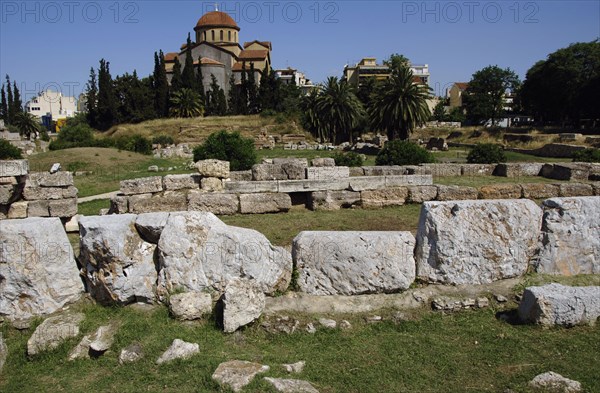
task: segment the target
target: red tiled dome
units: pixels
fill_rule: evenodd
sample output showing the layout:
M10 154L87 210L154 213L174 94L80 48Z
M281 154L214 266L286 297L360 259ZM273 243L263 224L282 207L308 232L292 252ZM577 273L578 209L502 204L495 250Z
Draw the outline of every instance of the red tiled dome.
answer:
M227 14L223 12L217 11L213 11L205 14L200 18L195 28L218 27L225 27L239 29L238 25L232 17Z

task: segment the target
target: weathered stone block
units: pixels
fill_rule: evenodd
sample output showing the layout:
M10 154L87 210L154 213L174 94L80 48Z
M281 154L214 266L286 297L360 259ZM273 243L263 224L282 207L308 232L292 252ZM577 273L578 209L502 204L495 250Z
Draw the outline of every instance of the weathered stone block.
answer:
M28 160L2 160L0 163L0 177L16 176L20 176L27 175L29 171L29 165Z
M230 168L230 164L228 161L224 161L212 159L199 161L195 164L199 174L203 177L216 177L221 179L225 179L229 177Z
M422 207L417 236L416 256L418 277L429 282L438 282L452 285L489 283L502 279L521 276L527 271L528 263L536 251L541 225L542 211L533 201L525 199L517 200L489 200L446 202L425 202Z
M163 189L169 191L187 189L196 189L200 188L200 182L201 176L199 175L183 174L181 175L168 175L163 178Z
M443 164L422 164L421 166L429 170L434 178L443 177L454 177L462 175L462 164L450 164L447 163Z
M433 175L399 175L397 176L385 176L385 181L386 187L392 187L414 185L433 185Z
M310 210L324 210L329 211L334 210L338 210L342 208L349 208L360 204L360 192L342 190L340 191L319 191L311 193L310 204Z
M188 210L191 211L210 212L217 215L232 215L239 212L239 197L235 194L221 194L209 193L198 191L193 191L188 194Z
M350 231L346 232L310 231L301 233L294 239L292 249L293 257L299 273L298 283L301 291L316 295L354 295L370 293L388 293L407 289L415 279L415 264L413 256L415 240L410 232L362 232Z
M307 159L303 158L274 158L273 163L275 166L280 165L283 170L286 174L288 180L298 180L305 179L305 170L308 166Z
M423 203L423 202L435 200L437 196L438 190L436 186L430 185L432 186L409 186L407 187L409 194L407 200L408 203Z
M366 166L362 168L365 176L396 176L405 175L405 168L401 166Z
M311 165L314 167L332 167L336 165L335 160L332 158L315 158L311 161Z
M27 182L30 186L35 187L66 187L74 185L73 176L71 172L64 172L60 171L55 173L39 172L35 172L29 174Z
M355 191L372 190L377 189L381 189L386 187L386 178L383 176L364 176L356 178L351 178L349 181L349 186L350 190Z
M495 170L493 174L496 176L509 177L538 176L539 176L542 170L544 163L503 163L497 165Z
M600 197L574 197L570 198L556 198L545 200L543 204L544 211L540 249L536 270L541 273L566 275L587 274L600 274Z
M125 180L120 182L120 190L122 194L127 195L133 195L149 193L154 193L163 191L163 186L162 177L158 176L154 176L156 177L138 178L139 179Z
M568 327L580 324L594 324L600 316L600 286L576 287L570 287L555 283L536 287L529 287L525 289L518 311L520 318L524 321L548 326L559 325Z
M18 184L17 178L13 176L9 176L7 177L0 177L0 185L10 185L14 186L14 185Z
M252 180L257 181L289 180L287 174L281 165L267 164L257 164L252 167Z
M231 171L229 175L229 179L232 181L252 181L252 170L248 170L246 171Z
M154 195L147 194L130 196L128 203L129 212L137 214L141 213L162 212L170 212L187 211L187 195L183 192L169 191L162 194Z
M8 218L11 219L19 219L26 218L27 216L28 202L24 201L18 201L20 202L15 202L11 204L8 212Z
M224 184L224 191L232 193L250 193L273 192L278 192L279 188L277 182L273 181L225 181Z
M478 198L478 189L471 187L453 186L439 185L437 187L438 189L437 200L442 201L467 200L474 200Z
M216 192L223 191L224 186L223 185L223 180L220 179L215 177L207 177L201 179L201 189L206 192Z
M526 184L522 184L521 186L523 193L524 198L534 199L551 198L559 196L559 186L554 184L532 183L528 183Z
M496 164L461 164L461 176L492 176L493 173L496 167Z
M394 188L388 188L377 190L367 190L361 192L361 206L365 208L377 208L389 206L399 206L404 204L408 196L408 189L405 187L398 187Z
M547 177L552 179L561 180L569 180L567 181L580 180L587 181L590 173L590 165L583 164L579 163L555 163L552 170Z
M49 201L45 200L39 200L35 201L30 201L27 206L27 217L49 217Z
M283 193L260 193L258 194L242 194L239 196L240 202L240 212L243 214L254 214L288 212L292 207L290 195Z
M55 200L62 199L65 192L65 189L57 187L28 187L26 186L23 191L23 195L24 199L31 201L38 200Z
M364 176L365 174L364 168L362 167L350 167L349 169L349 173L351 177L355 177Z
M294 180L280 181L276 182L277 186L275 191L288 193L293 192L303 192L343 190L347 189L349 185L348 179L342 179L340 180Z
M349 178L349 167L335 166L337 167L313 167L305 168L306 172L306 179L313 180L335 180Z
M66 199L49 201L49 213L51 217L55 217L68 218L75 216L77 213L78 207L76 198L72 198L70 199Z
M478 195L479 199L517 199L521 198L522 194L522 189L520 185L516 184L494 184L480 187Z
M593 196L594 194L593 188L590 184L576 183L560 183L559 186L559 196L562 197L588 196Z
M15 186L9 185L3 185L1 186L0 187L0 204L8 205L14 198L13 195L15 190Z
M126 196L118 195L111 198L110 203L109 214L124 214L129 212L128 203L129 198Z
M169 217L170 213L166 212L158 212L154 213L144 213L137 216L135 220L135 227L143 240L153 244L157 244L163 229Z

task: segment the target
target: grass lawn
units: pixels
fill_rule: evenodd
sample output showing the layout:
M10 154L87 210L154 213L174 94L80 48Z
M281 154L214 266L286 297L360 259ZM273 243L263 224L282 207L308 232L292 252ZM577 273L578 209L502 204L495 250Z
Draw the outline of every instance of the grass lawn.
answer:
M89 216L98 215L101 209L110 208L110 199L99 199L101 200L96 200L88 202L80 203L78 205L78 214L83 215Z

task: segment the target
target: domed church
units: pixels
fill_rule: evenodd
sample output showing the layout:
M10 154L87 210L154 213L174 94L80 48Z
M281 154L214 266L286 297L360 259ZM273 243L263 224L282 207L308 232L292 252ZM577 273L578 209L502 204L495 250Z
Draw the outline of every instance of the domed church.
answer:
M227 94L229 89L229 78L233 73L237 82L241 82L241 75L244 65L249 72L251 63L254 63L256 82L260 81L260 72L266 67L271 68L271 42L257 40L244 43L243 48L239 43L239 36L240 28L232 17L226 13L217 10L205 14L198 21L194 29L195 33L195 42L192 42L192 55L195 67L202 67L203 80L205 90L208 90L211 80L211 73L215 76L219 84ZM171 52L164 55L165 64L169 82L172 77L174 63L177 57L183 70L185 64L187 43L183 43L178 52Z

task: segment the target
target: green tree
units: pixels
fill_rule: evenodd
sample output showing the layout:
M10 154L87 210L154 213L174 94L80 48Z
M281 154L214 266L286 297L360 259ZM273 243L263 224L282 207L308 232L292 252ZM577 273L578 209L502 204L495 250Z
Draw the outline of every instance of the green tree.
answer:
M376 165L417 165L423 163L431 163L436 161L433 155L425 149L414 143L404 140L394 140L386 143L383 149L378 154L376 158Z
M232 72L229 79L229 88L228 109L228 113L232 115L236 115L241 114L240 104L241 98L240 93L240 87L235 81L235 77Z
M188 34L185 53L185 62L182 74L181 75L182 87L196 91L197 90L195 72L194 74L194 69L192 53L192 44L189 32Z
M2 84L2 86L0 90L0 119L4 120L5 123L8 123L8 106L6 98L6 94L4 84Z
M90 73L90 78L87 84L86 95L87 122L93 127L97 127L98 117L98 94L97 79L95 69L91 66Z
M179 62L178 58L176 56L174 63L172 74L171 85L171 90L170 88L171 93L177 92L178 91L183 88L183 85L181 71L181 65Z
M243 115L247 115L249 113L248 100L248 80L246 66L245 62L243 62L242 67L241 80L239 98L240 96L239 107L239 114Z
M227 107L225 95L223 89L219 85L216 77L211 73L211 82L210 89L208 93L207 115L216 116L224 116L227 112Z
M375 77L369 77L364 80L359 86L357 93L357 96L362 103L365 108L368 108L371 104L372 96L376 89L378 83Z
M274 71L265 65L265 68L262 70L261 81L258 91L258 97L259 103L261 110L271 110L275 111L277 108L279 88L279 82Z
M219 132L211 134L203 144L198 146L194 150L194 161L209 159L218 159L230 162L230 168L232 171L249 170L256 163L257 157L254 145L254 140L251 138L245 138L241 136L239 132L229 133L225 131L219 131Z
M600 119L598 102L600 102L600 91L597 87L600 83L600 41L596 40L588 43L576 43L549 54L546 60L538 61L528 71L521 90L521 100L525 111L533 115L542 122L557 122L568 123L579 125L579 119L583 118Z
M116 124L117 118L117 112L112 77L110 73L110 63L103 59L100 59L100 67L98 75L98 102L97 106L98 110L98 116L97 125L99 130L108 130L112 125Z
M172 117L181 117L186 118L202 116L204 109L199 96L196 92L190 89L183 88L173 93L171 99L170 111Z
M22 154L21 150L13 145L8 141L4 139L0 139L0 160L18 159L22 159Z
M153 109L154 105L152 98L150 82L148 78L142 81L138 78L135 69L132 75L127 73L114 79L114 88L116 100L117 114L117 123L138 123L153 118L155 114Z
M250 63L250 68L248 76L247 84L248 102L248 113L255 114L260 112L260 105L259 101L257 85L255 75L254 61Z
M302 112L301 119L303 127L308 130L323 144L327 138L318 110L318 101L320 93L320 89L316 88L312 90L300 100L300 107Z
M466 91L464 97L465 105L468 117L475 122L485 121L491 119L492 125L495 125L497 120L506 113L505 108L506 104L505 99L506 93L517 90L520 84L518 76L509 68L503 69L497 66L488 66L474 73Z
M13 125L19 130L19 134L25 137L30 140L32 139L36 139L41 129L41 125L36 117L32 114L20 111L16 114L15 119Z
M14 106L13 93L10 79L8 75L6 75L7 95L7 120L6 124L8 125L12 124L15 114Z
M164 59L164 55L162 50L157 54L155 51L154 57L155 65L152 79L154 94L154 107L157 117L161 118L168 116L169 94L169 88Z
M202 68L202 58L200 55L198 59L198 64L196 76L196 86L197 90L202 102L206 104L206 93L204 87L204 80Z
M441 99L436 105L433 112L432 117L435 120L439 122L447 121L448 116L445 109L445 102Z
M358 125L361 119L365 114L364 108L356 96L352 87L345 81L339 82L338 77L329 77L323 89L320 93L317 100L317 111L322 127L327 133L329 141L336 144L346 141L353 143L352 133L352 129Z
M394 70L389 78L377 88L372 98L372 103L369 109L369 117L373 128L387 133L389 140L399 139L406 140L415 128L425 123L432 116L426 101L431 97L430 88L425 85L414 83L412 71L408 67L404 66Z
M467 157L467 163L477 163L486 164L499 163L506 162L506 156L501 146L495 144L489 143L482 144L477 144L469 153Z
M19 113L23 112L23 104L20 96L20 92L16 83L16 81L13 81L13 119L16 119L16 117Z
M382 62L389 67L392 72L399 70L402 68L406 68L410 66L410 62L408 58L407 58L403 55L397 53L391 54L390 57Z

